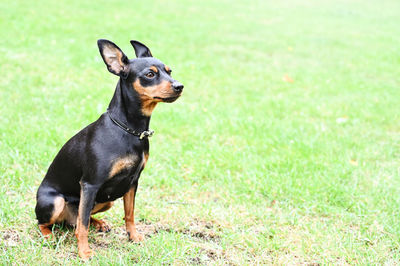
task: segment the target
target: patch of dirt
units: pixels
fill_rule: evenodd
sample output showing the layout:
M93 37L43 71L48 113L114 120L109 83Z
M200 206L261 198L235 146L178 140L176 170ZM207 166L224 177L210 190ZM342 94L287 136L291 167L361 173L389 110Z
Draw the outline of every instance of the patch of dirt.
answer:
M111 243L109 241L105 240L102 238L95 237L94 240L93 242L92 240L92 244L96 246L96 248L98 248L107 249L111 247L115 248L115 246Z
M164 225L157 223L152 224L146 223L137 223L136 226L137 231L142 234L146 237L150 237L155 234L156 234L161 231L169 231L169 228L168 228Z
M203 263L200 257L193 257L195 258L191 258L187 259L189 260L191 264L195 265L199 265L203 264Z
M162 231L180 233L204 240L205 241L218 241L221 237L216 233L222 230L219 226L209 221L202 221L196 220L191 223L185 228L179 229L175 229L164 224L158 223L151 224L149 223L137 223L136 226L138 232L148 237L149 237Z
M221 237L216 233L222 229L220 228L214 224L208 221L196 221L191 223L188 227L177 231L181 233L207 241L218 241Z
M19 234L20 233L15 230L9 229L10 230L0 231L0 237L2 240L2 245L3 243L6 247L10 247L17 246L21 240Z
M189 258L188 260L192 263L198 265L208 264L214 262L218 260L220 260L224 261L224 265L236 265L235 263L230 260L225 252L221 247L217 246L211 246L205 243L196 243L195 246L199 248L199 254L195 257Z
M209 259L213 260L217 260L219 258L223 257L223 252L222 252L219 250L208 248L210 249L203 249L202 252L206 254Z
M217 222L194 219L190 224L181 225L169 225L157 222L153 223L146 221L140 221L136 223L136 230L146 238L150 238L161 232L166 232L186 235L195 239L194 244L199 250L198 254L188 254L188 260L193 264L201 265L209 263L213 261L220 260L229 261L226 256L221 247L217 244L221 238L219 234L223 229ZM90 228L89 239L89 244L92 249L106 249L110 248L124 250L125 248L116 246L114 241L128 241L128 237L124 225L115 227L111 226L111 231L106 233L102 232L98 232L92 227ZM73 250L62 250L58 255L65 258L76 257L75 248L75 240L74 233L75 227L64 224L54 226L53 231L56 238L53 242L51 242L49 247L54 249L58 241L73 246ZM9 230L5 231L0 231L0 241L6 248L18 245L20 241L20 233L14 230ZM39 230L33 230L35 233L35 238L41 238ZM138 245L142 245L140 242Z

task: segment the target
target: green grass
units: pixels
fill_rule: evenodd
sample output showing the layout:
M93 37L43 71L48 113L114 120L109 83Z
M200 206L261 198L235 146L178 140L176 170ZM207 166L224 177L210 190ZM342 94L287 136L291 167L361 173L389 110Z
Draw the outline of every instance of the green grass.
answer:
M114 228L110 234L98 234L91 230L89 241L96 254L90 264L251 264L394 264L400 262L400 3L396 0L372 1L159 1L98 1L91 3L83 1L2 1L0 9L0 264L80 264L73 229L54 227L58 240L45 242L38 232L34 212L36 190L56 153L70 137L105 111L118 79L107 71L98 52L96 39L107 38L118 44L129 57L135 54L128 40L135 39L148 45L154 55L172 67L174 77L185 84L184 95L175 104L160 104L153 114L151 128L157 131L151 141L150 159L140 179L136 217L139 229L147 235L143 244L128 243L124 230L122 201L118 200L110 211L100 215Z

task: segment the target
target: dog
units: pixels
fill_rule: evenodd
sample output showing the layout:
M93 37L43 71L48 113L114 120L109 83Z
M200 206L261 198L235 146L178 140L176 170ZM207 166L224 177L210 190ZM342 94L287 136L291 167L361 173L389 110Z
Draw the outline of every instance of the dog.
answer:
M158 102L173 102L181 96L184 86L179 82L171 77L171 69L159 60L153 57L148 47L137 41L131 41L137 58L129 59L115 43L101 38L97 43L101 56L109 71L119 77L115 92L106 112L101 115L99 119L83 129L74 136L63 146L54 159L37 191L37 204L35 210L39 228L45 238L52 237L51 225L58 223L76 225L75 233L77 240L79 256L85 260L91 257L94 253L88 246L88 228L91 223L100 231L109 231L110 229L104 221L93 218L92 214L105 211L111 208L114 200L123 197L126 229L129 239L136 242L143 241L143 236L136 231L134 217L135 196L140 175L145 166L149 156L149 138L153 133L149 128L151 115Z

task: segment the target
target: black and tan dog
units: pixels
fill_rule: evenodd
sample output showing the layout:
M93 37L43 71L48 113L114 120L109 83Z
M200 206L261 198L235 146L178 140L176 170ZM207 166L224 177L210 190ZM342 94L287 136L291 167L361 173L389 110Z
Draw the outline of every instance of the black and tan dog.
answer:
M101 39L98 43L100 53L109 71L120 77L113 97L106 113L102 114L99 119L82 130L70 139L61 149L50 166L47 173L38 190L37 197L36 214L41 232L46 238L51 236L51 225L56 223L65 222L76 226L75 234L77 238L79 256L84 259L89 258L93 253L88 244L88 227L90 223L102 231L110 231L104 221L91 218L92 214L108 210L117 198L123 197L125 214L126 229L130 240L137 241L143 240L143 236L136 231L134 220L134 211L135 197L139 177L146 164L149 154L149 144L148 137L153 134L149 129L150 115L158 102L173 102L182 94L183 85L171 77L171 69L159 60L152 57L150 50L144 45L136 41L130 41L138 58L129 60L119 47L110 41Z

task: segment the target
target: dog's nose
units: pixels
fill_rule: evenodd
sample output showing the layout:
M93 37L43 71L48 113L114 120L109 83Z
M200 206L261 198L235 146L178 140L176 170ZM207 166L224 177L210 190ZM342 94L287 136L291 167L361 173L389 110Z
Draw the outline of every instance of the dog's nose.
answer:
M182 91L184 87L184 85L179 82L174 82L172 85L173 90L176 92L182 92Z

